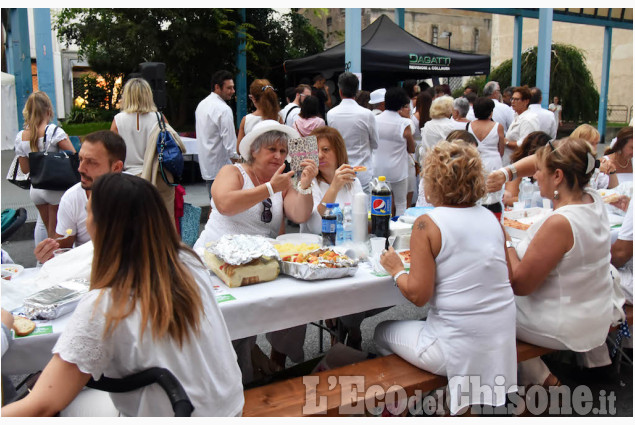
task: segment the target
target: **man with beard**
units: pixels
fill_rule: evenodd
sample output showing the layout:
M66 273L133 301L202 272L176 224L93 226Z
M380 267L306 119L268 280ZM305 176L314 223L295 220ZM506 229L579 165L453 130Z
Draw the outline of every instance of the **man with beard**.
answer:
M108 173L122 173L126 155L126 146L124 140L116 133L106 130L102 130L86 135L80 149L78 170L81 177L81 181L67 190L61 198L57 215L56 239L47 238L35 247L34 254L39 262L43 263L53 257L53 253L56 249L76 247L88 242L90 238L86 228L86 206L91 193L92 185L97 178ZM71 232L70 236L66 235L69 228ZM68 236L59 240L55 240L63 236Z

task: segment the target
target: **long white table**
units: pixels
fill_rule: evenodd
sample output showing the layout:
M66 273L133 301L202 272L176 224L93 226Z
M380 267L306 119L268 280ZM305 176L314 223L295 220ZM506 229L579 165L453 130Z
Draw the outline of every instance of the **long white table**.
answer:
M371 309L404 304L408 302L394 285L390 276L378 277L372 274L369 265L362 263L354 277L316 281L305 281L281 275L276 280L238 288L228 288L213 274L212 279L222 292L236 299L219 303L232 340L287 328L323 319L361 312ZM70 314L51 321L37 321L38 327L52 326L51 333L14 339L10 349L2 359L2 374L23 374L35 372L42 369L51 358L51 350L71 315ZM35 273L35 270L26 270L22 273Z

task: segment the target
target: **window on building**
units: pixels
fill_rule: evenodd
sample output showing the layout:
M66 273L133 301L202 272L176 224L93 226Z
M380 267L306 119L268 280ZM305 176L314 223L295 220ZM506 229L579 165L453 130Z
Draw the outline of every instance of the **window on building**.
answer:
M431 43L432 44L436 46L438 45L438 34L439 36L438 30L438 26L434 25L432 26Z
M332 18L330 15L328 18L327 16L326 23L328 29L329 27L329 30L332 25Z
M480 38L479 29L477 28L475 28L473 32L473 51L476 52L479 50L479 44Z

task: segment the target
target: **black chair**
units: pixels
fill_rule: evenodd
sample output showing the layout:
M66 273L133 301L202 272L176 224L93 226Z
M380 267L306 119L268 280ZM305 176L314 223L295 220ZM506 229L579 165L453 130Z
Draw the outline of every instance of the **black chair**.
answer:
M16 211L16 216L12 222L8 225L1 229L1 238L3 242L13 235L25 222L27 218L27 212L25 208L18 208Z
M99 381L95 381L91 378L86 385L87 387L107 392L120 393L132 391L151 384L158 383L165 391L170 401L176 417L189 417L194 409L192 404L184 389L178 379L168 370L164 368L154 367L119 379L109 378L102 376Z

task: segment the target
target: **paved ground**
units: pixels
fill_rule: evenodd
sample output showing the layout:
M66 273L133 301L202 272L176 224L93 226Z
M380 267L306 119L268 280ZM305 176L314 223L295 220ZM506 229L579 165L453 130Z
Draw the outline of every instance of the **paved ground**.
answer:
M613 392L616 398L614 416L633 416L633 371L631 366L623 365L619 376L610 367L595 373L582 370L565 358L547 358L548 364L565 385L588 385L594 395L595 407L602 407L598 404L602 394L608 396ZM2 248L9 252L15 262L31 268L35 265L33 236L33 226L36 216L36 211L32 204L27 191L18 188L8 183L4 177L13 157L13 151L2 151L2 167L1 196L2 209L22 207L27 208L28 218L25 230L8 241L2 243ZM375 326L382 321L393 319L420 319L426 316L427 307L419 308L410 305L403 305L392 308L365 320L362 324L363 343L362 350L371 353L376 352L372 339ZM204 208L209 205L209 199L203 182L185 184L186 193L185 201ZM306 359L314 359L322 355L319 349L319 332L317 327L309 325L304 348ZM270 353L270 346L262 334L257 340L265 355ZM325 332L322 337L323 345L327 350L330 345L330 335ZM297 228L290 227L288 231L297 231ZM288 361L287 366L293 365ZM601 145L599 150L605 148Z

